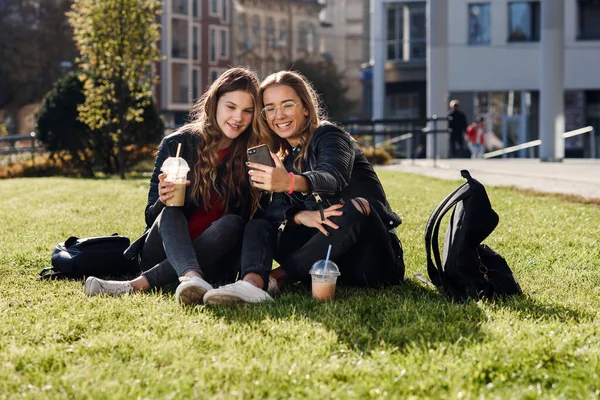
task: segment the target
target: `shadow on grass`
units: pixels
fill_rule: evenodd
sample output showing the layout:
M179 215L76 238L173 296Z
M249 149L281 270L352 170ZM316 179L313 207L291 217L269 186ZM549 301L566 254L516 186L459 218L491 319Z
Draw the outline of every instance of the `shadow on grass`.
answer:
M313 301L307 288L299 286L287 291L272 304L256 306L242 305L206 308L207 312L231 322L241 323L258 324L265 319L281 320L303 317L323 325L337 334L340 341L346 342L349 346L361 351L369 351L383 343L401 348L413 344L453 343L466 338L477 341L483 338L480 328L486 317L474 301L460 304L449 302L443 295L408 280L403 286L381 289L370 289L338 288L335 301L327 303L319 304Z
M553 321L557 321L562 323L571 322L579 323L593 320L597 317L596 314L590 313L580 309L572 309L559 304L552 303L546 304L525 294L517 297L501 299L491 304L492 309L498 309L503 308L512 310L517 315L520 320Z
M338 288L335 301L320 304L313 301L308 287L297 285L286 291L271 304L207 307L202 310L233 323L259 324L266 319L285 320L302 317L323 325L337 334L339 339L355 349L366 352L384 344L401 348L412 345L434 345L444 343L457 343L463 340L467 343L483 341L485 336L480 327L488 318L477 301L468 301L460 303L450 301L443 295L414 281L408 280L404 285L382 289L359 289L343 287ZM544 303L524 294L517 297L502 299L489 303L492 309L507 309L515 313L518 320L543 320L565 322L580 322L593 320L596 316L582 310L572 309L558 304Z

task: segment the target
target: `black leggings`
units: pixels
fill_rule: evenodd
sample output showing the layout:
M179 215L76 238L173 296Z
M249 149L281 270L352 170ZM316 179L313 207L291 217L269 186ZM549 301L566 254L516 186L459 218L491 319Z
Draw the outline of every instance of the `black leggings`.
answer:
M342 207L343 215L338 217L330 217L331 221L341 227L337 230L326 227L331 236L326 236L314 228L288 224L279 238L276 226L263 219L253 219L247 223L244 235L242 254L241 277L251 272L261 274L266 286L274 258L285 270L291 282L299 281L308 282L310 278L309 271L315 261L325 259L329 244L333 246L330 259L336 262L341 273L338 283L355 286L377 286L400 283L402 276L396 262L396 256L391 245L387 229L376 212L372 210L369 215L365 215L356 209L352 201ZM367 210L361 207L365 213Z
M197 271L211 284L230 283L236 280L240 265L241 241L244 229L245 221L238 215L228 214L213 222L206 231L192 241L189 235L188 222L180 209L175 207L165 207L151 228L142 249L140 266L151 287L160 287L177 281L178 277L182 276L191 269Z

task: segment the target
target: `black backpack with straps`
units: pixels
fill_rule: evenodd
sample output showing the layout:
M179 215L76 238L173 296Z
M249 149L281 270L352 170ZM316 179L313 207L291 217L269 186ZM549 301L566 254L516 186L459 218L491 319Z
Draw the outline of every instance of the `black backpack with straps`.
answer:
M491 299L497 296L506 296L523 293L505 259L482 242L488 237L498 224L499 217L492 207L483 184L472 178L468 170L461 170L461 176L468 180L452 192L438 205L431 215L426 226L425 237L428 275L435 286L442 288L454 298L460 300L468 298L486 298ZM443 259L440 255L438 240L440 224L443 216L454 207L444 240Z

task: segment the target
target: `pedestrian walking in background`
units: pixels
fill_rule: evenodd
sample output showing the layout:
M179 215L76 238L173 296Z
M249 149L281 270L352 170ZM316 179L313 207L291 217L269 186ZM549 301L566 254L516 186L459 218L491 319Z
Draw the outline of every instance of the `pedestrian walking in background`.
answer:
M469 145L471 152L471 158L482 158L485 150L485 121L484 117L480 117L467 128L467 136L469 141Z
M467 148L464 137L468 125L466 116L463 112L459 110L460 102L457 100L453 100L449 103L451 111L448 116L448 125L450 132L450 151L449 158L463 158L467 156Z

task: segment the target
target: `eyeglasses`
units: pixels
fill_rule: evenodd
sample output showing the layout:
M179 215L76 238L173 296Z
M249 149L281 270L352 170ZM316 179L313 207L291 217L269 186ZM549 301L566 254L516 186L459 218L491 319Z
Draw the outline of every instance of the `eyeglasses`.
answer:
M277 114L277 110L280 109L282 113L286 116L291 117L295 115L296 111L296 106L300 104L300 102L287 101L289 102L285 102L279 106L275 107L276 106L267 106L262 109L261 113L264 119L271 120L275 118Z

